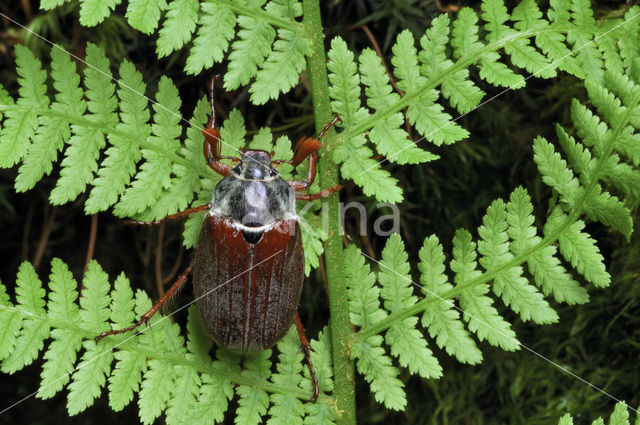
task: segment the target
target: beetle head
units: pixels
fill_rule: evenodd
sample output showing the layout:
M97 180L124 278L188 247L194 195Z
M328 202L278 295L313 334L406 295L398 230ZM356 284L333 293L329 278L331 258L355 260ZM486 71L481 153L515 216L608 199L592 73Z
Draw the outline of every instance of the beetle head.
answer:
M279 174L271 164L271 154L262 150L250 150L252 149L242 152L241 163L233 169L235 176L244 180L257 180L259 181L270 180L276 177Z

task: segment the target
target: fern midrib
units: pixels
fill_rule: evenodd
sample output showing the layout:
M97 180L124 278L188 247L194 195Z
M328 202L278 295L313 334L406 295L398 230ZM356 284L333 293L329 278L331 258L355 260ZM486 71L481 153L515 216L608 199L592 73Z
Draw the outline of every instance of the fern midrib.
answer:
M143 347L133 339L118 346L117 349L123 351L130 351L142 354L147 358L168 361L175 365L182 365L191 367L201 373L205 373L216 376L222 376L230 381L238 384L258 387L268 392L275 393L284 393L289 394L299 399L307 400L309 396L308 392L301 389L272 383L242 374L230 373L227 368L218 367L212 364L205 365L178 355L168 355L155 350ZM0 311L12 312L17 313L22 317L27 317L39 321L53 329L62 329L71 331L81 336L86 340L91 340L100 332L79 328L74 324L61 320L52 318L21 309L15 306L0 305ZM321 393L319 401L325 402L333 404L333 398L327 396ZM110 348L104 347L105 351Z
M240 2L234 2L227 0L215 0L216 3L221 4L225 6L237 14L246 16L265 21L270 24L277 27L290 29L303 38L305 38L304 25L296 21L295 21L269 14L261 8L258 8L245 5Z
M533 37L548 31L556 30L559 25L552 24L543 27L531 29L524 32L520 32L488 44L482 48L473 52L470 56L461 56L454 64L447 68L442 70L435 78L429 78L428 83L414 91L408 92L398 101L387 106L377 111L361 122L351 127L346 131L340 134L346 141L374 127L377 123L381 122L391 115L402 110L407 107L427 91L437 87L448 78L449 75L453 75L458 71L465 69L484 55L491 52L499 50L510 42L523 38L528 38Z
M212 179L212 174L203 166L199 167L191 161L172 152L166 150L159 147L153 143L135 138L131 134L121 131L106 124L100 121L92 121L82 117L50 109L21 106L15 104L13 105L0 105L0 111L5 110L16 110L33 111L39 116L46 116L62 118L72 124L98 129L104 134L108 135L110 134L118 136L135 144L138 144L141 148L151 150L167 157L174 163L178 164L196 173L202 178Z
M475 278L457 285L438 296L432 296L426 297L412 306L389 315L384 319L374 324L361 328L352 338L352 344L363 340L370 336L377 334L390 327L395 323L404 319L415 315L427 309L431 303L443 299L448 301L460 296L467 289L494 280L496 276L504 271L528 261L529 257L533 254L556 242L560 237L583 213L583 207L591 192L599 182L602 166L612 153L615 141L629 123L630 114L640 103L640 94L634 100L631 105L627 105L627 110L617 127L613 130L602 155L598 158L592 180L576 204L576 208L566 217L563 223L556 226L556 230L548 234L537 244L525 250L520 254L496 268L486 272ZM411 282L421 288L418 283Z

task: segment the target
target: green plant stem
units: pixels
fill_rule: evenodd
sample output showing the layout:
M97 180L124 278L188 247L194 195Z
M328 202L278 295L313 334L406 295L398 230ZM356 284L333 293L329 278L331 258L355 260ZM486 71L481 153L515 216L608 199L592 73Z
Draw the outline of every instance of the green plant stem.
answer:
M354 366L349 356L349 342L354 334L350 326L347 291L342 270L343 247L339 219L339 196L335 194L327 199L329 210L328 236L325 242L325 258L329 291L329 300L331 313L330 320L334 374L334 395L336 399L337 425L356 424L355 409L355 377ZM303 0L304 23L311 42L312 52L308 57L308 69L311 85L316 129L320 131L332 118L330 102L325 48L320 11L318 0ZM323 152L324 156L320 163L321 187L327 188L338 184L339 171L338 166L331 161L329 152L339 141L332 131L327 138Z

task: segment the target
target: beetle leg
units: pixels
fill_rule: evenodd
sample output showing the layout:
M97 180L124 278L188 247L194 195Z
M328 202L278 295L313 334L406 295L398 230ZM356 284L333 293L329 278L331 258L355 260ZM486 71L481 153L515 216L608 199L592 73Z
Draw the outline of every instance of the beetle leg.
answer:
M211 78L210 87L211 118L205 129L201 130L205 138L203 148L204 155L208 166L213 170L224 177L228 176L231 172L231 167L227 164L220 162L220 159L231 159L238 160L237 158L231 157L221 157L221 136L215 122L215 110L214 105L215 101L214 94L214 85L217 75Z
M309 368L310 374L313 384L313 394L310 401L315 403L319 395L319 385L315 370L314 369L311 358L311 351L309 343L305 334L304 329L302 324L298 313L296 311L295 320L296 326L298 331L302 348L305 354L305 358L307 362Z
M294 148L294 153L292 161L293 165L296 166L303 162L307 157L311 162L312 158L311 155L316 154L316 161L317 159L317 152L322 146L321 142L316 138L308 137L304 136L296 144Z
M190 214L210 209L212 204L206 204L204 205L188 209L168 216L161 219L150 222L144 222L132 220L128 220L124 221L128 224L143 225L151 226L149 225L157 225L165 222L170 220L177 219Z
M193 263L187 267L187 268L178 278L165 294L145 313L141 317L136 323L126 328L103 332L94 338L96 342L107 336L124 333L135 329L144 323L148 324L151 318L163 304L179 290L183 286L193 269Z
M304 190L310 187L313 183L315 179L316 173L316 168L318 156L316 151L309 155L309 160L307 177L307 181L295 181L297 180L287 181L287 182L296 192Z
M220 161L220 159L224 158L238 160L236 157L222 157L220 154L221 150L220 141L220 134L217 128L208 127L201 131L205 138L203 148L203 152L208 166L213 170L224 177L228 176L231 172L231 166Z
M271 163L275 165L278 165L284 163L289 164L293 166L295 166L294 162L289 160L273 160Z
M308 158L308 169L306 181L288 181L289 185L296 191L304 190L312 185L315 179L318 157L317 151L322 147L320 140L330 128L334 126L337 121L342 120L337 116L335 116L332 121L321 130L317 137L313 138L309 137L304 137L299 140L294 150L294 156L292 162L294 166L296 166L303 162L305 158Z
M343 185L338 185L325 189L317 193L311 194L304 194L296 193L295 196L296 200L300 200L309 201L327 197L331 194L341 189Z
M317 136L316 138L319 139L323 137L325 133L339 121L342 122L342 119L337 115L336 115L329 124L326 125L320 132Z

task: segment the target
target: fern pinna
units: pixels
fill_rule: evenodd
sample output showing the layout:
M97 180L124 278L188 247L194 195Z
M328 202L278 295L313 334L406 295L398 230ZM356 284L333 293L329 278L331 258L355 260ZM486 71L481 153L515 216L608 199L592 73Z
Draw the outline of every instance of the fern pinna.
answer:
M325 60L317 2L282 0L249 2L175 0L169 3L129 0L125 17L133 27L147 34L158 28L157 53L160 58L185 47L189 51L184 70L193 75L227 59L226 89L248 86L253 104L263 104L298 85L300 72L308 66L317 126L335 113L342 118L342 132L329 138L321 187L350 180L376 201L402 202L402 184L374 158L376 153L399 165L425 163L438 158L423 145L450 145L470 135L452 116L470 112L488 99L479 84L510 88L523 88L529 78L552 78L562 71L584 81L588 100L571 104L572 128L556 127L557 143L538 136L533 142L534 158L544 182L554 190L542 226L537 226L529 193L522 186L489 204L478 231L457 230L449 254L435 234L424 239L417 265L410 265L401 237L390 236L375 269L353 244L344 251L336 222L324 233L314 213L306 213L303 229L307 273L316 266L325 242L332 314L330 325L311 342L322 393L318 403L306 403L311 385L295 335L290 332L278 345L274 368L270 350L242 359L218 350L214 360L194 311L190 309L186 337L165 317L154 317L150 328L138 336L123 335L95 343L92 338L101 332L128 326L151 305L144 292L133 292L123 274L112 285L96 261L90 264L82 282L82 293L63 260L53 259L46 292L30 263L19 267L13 303L5 287L0 285L0 355L3 372L13 373L36 360L47 342L38 397L49 398L67 386L70 415L88 408L106 387L112 409L120 410L137 396L141 422L150 423L163 414L168 424L221 421L233 397L237 423L341 423L354 423L353 364L368 383L376 399L390 409L402 410L407 405L401 369L430 380L445 374L435 346L463 363L478 364L483 355L477 340L510 351L521 348L515 333L496 303L503 303L523 320L544 325L558 320L555 303L580 304L589 300L583 280L598 288L608 286L611 280L594 239L585 230L586 220L597 221L629 238L633 229L632 213L640 200L640 120L639 7L630 7L622 17L597 24L586 0L553 0L545 17L533 0L522 1L510 12L501 0L483 0L480 14L469 8L435 18L419 41L408 30L397 34L390 63L401 93L394 92L380 59L371 48L355 54L339 36L331 37ZM15 190L28 191L59 162L59 178L49 197L52 204L66 203L87 192L84 208L89 214L110 209L118 216L150 221L208 201L217 178L202 162L202 127L208 119L206 98L201 98L186 125L181 122L179 93L171 79L161 77L150 106L146 85L132 63L124 61L112 81L111 63L97 46L88 44L83 72L59 46L52 47L48 74L28 48L16 45L17 97L0 88L0 166L18 166ZM221 127L224 155L243 145L246 134L243 116L235 109ZM253 137L248 147L275 151L275 159L291 159L291 142L285 135L274 140L269 128L261 128ZM96 26L119 2L81 1L80 22ZM196 214L185 223L184 244L193 247L204 216ZM404 126L406 120L423 138L412 143ZM60 1L43 1L42 9L57 7ZM336 199L329 206L337 212Z

